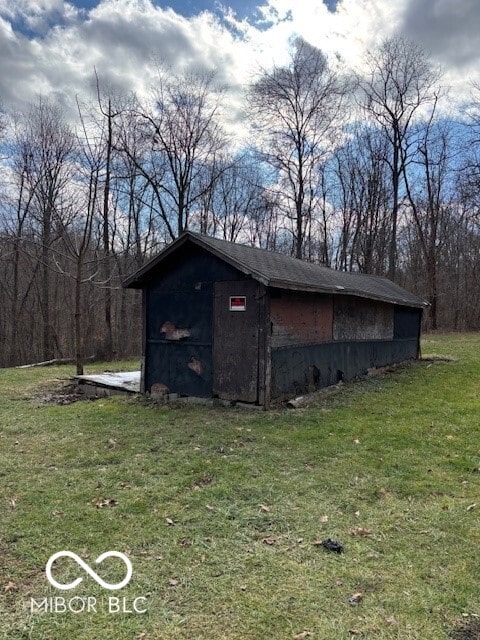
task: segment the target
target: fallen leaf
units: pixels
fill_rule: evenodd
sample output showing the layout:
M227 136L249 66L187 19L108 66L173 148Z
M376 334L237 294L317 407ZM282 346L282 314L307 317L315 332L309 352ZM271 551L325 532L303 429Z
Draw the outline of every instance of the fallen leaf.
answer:
M372 534L369 530L363 527L357 527L349 531L349 535L354 536L364 537L371 536Z
M114 499L110 498L101 499L103 498L92 499L92 504L93 504L97 507L95 508L111 507L115 506L119 503Z
M214 510L214 507L208 504L205 505L207 510L212 511Z
M147 632L145 631L141 631L136 637L135 635L135 640L145 640L143 639L147 638Z
M3 591L6 592L17 590L19 589L19 585L11 581L10 581L3 587Z
M391 616L385 619L386 623L392 626L394 626L398 624L397 621L394 616Z
M169 586L171 586L173 587L178 585L178 579L174 578L170 578L168 582Z
M16 499L13 498L9 500L9 505L10 503L11 508L15 508L16 506Z
M348 601L351 606L355 606L361 603L363 599L363 595L361 592L357 592L350 597Z
M168 526L172 526L174 525L174 521L170 518L166 518L166 523Z
M354 443L358 445L360 445L360 441L358 438L354 440Z
M267 512L267 513L271 511L271 508L268 506L264 504L260 504L259 506L262 512Z
M267 537L262 538L262 542L265 544L269 545L273 545L277 542L277 538L271 536L267 536Z
M320 522L323 523L327 523L329 519L329 516L327 515L322 515L320 518Z
M478 504L474 503L472 504L467 507L467 511L470 511L476 508Z
M363 634L362 633L360 630L353 628L348 630L348 633L355 636L359 636Z
M297 634L293 637L293 640L303 640L306 638L311 637L311 632L305 630Z
M64 512L56 510L54 510L53 512L52 510L52 515L56 517L60 517L64 515Z

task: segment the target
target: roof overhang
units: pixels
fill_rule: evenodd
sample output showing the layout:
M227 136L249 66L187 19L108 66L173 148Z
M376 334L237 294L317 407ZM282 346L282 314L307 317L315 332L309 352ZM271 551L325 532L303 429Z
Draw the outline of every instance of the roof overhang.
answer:
M410 299L394 298L373 293L356 290L336 285L326 286L315 286L298 282L273 278L269 278L246 264L240 259L234 258L218 248L203 240L201 236L185 231L185 232L123 282L124 288L143 288L150 276L151 272L155 270L175 252L185 245L189 244L200 247L236 269L245 275L254 279L266 286L286 290L334 295L349 296L366 299L370 299L394 305L420 309L430 306L423 300L414 301Z
M257 280L266 286L269 286L269 281L263 275L244 264L241 261L233 259L222 251L202 241L202 238L185 231L182 235L166 247L156 256L150 260L136 272L123 281L123 287L128 288L142 288L143 284L148 278L148 274L159 266L173 253L183 246L188 243L201 247L243 273Z

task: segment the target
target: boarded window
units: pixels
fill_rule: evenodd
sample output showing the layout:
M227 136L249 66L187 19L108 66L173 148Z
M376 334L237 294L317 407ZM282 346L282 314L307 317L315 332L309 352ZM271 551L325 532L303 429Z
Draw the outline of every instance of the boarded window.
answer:
M401 307L395 308L394 333L394 337L399 339L408 338L418 338L420 331L422 309L413 309Z
M271 297L270 304L270 317L272 325L272 348L277 347L319 343L332 340L333 305L331 296L323 296L308 294L292 294L286 293L278 297Z
M337 296L334 302L334 340L338 341L361 340L393 340L394 317L393 306L380 302Z

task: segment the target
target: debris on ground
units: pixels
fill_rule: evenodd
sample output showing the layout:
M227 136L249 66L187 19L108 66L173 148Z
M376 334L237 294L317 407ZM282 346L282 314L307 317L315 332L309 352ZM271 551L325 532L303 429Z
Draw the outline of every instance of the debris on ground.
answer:
M459 622L456 628L450 632L449 637L452 640L480 640L480 619L475 619L467 622L463 621Z
M322 541L317 542L313 543L317 546L321 546L327 550L335 553L340 554L344 553L344 545L340 542L329 538Z
M94 400L95 398L86 396L85 394L81 392L76 384L71 384L48 392L34 398L34 401L43 404L69 405L79 401L90 400Z
M357 592L350 597L348 601L351 606L355 606L359 605L362 601L363 599L363 595L361 592Z

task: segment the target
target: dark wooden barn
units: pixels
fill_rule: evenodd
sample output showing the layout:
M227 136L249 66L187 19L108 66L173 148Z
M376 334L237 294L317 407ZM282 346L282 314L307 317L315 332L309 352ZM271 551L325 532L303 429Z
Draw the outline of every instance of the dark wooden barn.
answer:
M368 369L418 357L423 300L383 277L341 272L279 254L189 232L185 233L123 283L127 287L143 289L142 392L162 390L187 396L216 397L268 406L270 399L289 396L354 378Z

